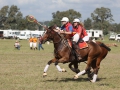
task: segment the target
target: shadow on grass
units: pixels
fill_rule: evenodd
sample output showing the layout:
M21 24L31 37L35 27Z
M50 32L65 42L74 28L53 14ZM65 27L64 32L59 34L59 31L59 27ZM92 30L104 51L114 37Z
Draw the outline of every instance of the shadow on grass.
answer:
M62 79L58 78L56 78L51 80L49 79L50 80L45 80L42 82L72 82L70 81L79 82L86 82L91 80L87 78L80 78L76 79L70 78L60 78ZM102 79L107 79L105 78L99 78L98 77L97 82L104 80Z

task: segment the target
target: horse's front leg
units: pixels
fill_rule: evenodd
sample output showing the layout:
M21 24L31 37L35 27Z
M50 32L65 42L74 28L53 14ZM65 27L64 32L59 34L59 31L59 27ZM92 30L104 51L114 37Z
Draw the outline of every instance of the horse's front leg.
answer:
M62 70L58 64L59 63L68 63L69 62L69 58L67 57L63 57L61 58L57 60L56 59L55 66L57 67L58 71L62 72L66 72L67 71L63 68Z
M59 72L65 72L67 71L63 68L62 70L58 64L59 63L58 60L55 62L55 65Z
M44 69L43 77L47 76L47 73L46 73L51 63L55 63L56 62L56 58L53 59L49 61L48 62Z
M47 63L47 64L44 69L43 77L47 76L47 73L46 73L50 65L50 64L55 63L56 69L57 67L58 71L62 72L66 72L66 70L65 69L61 69L60 66L59 66L57 61L59 61L55 58L51 60Z

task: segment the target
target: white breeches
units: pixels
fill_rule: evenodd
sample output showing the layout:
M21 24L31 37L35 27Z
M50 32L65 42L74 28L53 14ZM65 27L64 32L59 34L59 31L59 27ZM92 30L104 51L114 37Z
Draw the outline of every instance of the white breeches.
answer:
M30 47L32 47L33 43L31 41L30 43Z
M79 39L79 34L77 32L73 37L73 41L75 41L77 43Z
M33 48L37 47L37 43L33 43Z
M89 41L89 36L86 36L82 39L85 41Z

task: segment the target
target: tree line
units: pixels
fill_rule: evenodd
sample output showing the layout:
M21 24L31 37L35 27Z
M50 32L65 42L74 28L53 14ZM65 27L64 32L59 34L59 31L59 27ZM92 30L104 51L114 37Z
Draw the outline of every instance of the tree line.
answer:
M10 5L12 6L3 6L0 11L0 29L12 29L23 30L27 29L32 30L42 30L42 27L34 23L29 22L26 18L28 16L23 17L23 15L19 8L15 5ZM94 12L91 13L91 17L89 17L85 20L83 21L84 25L87 30L92 29L98 29L103 30L104 34L108 34L108 31L111 31L120 32L120 22L119 24L115 23L112 23L114 22L113 17L113 16L110 9L109 8L101 7L100 8L96 8L94 11ZM62 11L57 11L52 13L52 19L53 20L49 21L42 22L38 21L43 24L44 22L44 25L50 26L55 24L60 27L61 26L61 22L60 21L62 17L68 17L70 20L71 23L73 19L76 18L80 19L82 15L81 13L76 11L72 9L68 9L70 10Z

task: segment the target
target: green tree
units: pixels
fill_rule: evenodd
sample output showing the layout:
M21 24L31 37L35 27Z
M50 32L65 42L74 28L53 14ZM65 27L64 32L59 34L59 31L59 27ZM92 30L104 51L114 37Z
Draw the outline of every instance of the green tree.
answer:
M92 29L92 20L89 18L86 19L88 20L84 20L84 25L87 30Z
M13 4L10 8L10 9L8 13L8 17L7 21L10 25L11 30L12 29L15 29L17 20L16 21L16 16L20 9L16 6L14 5Z
M92 18L94 23L92 24L94 24L94 28L98 27L96 28L103 30L104 30L108 27L106 27L107 25L106 24L111 22L114 21L112 17L114 16L111 14L111 10L108 8L100 7L102 8L96 8L96 9L92 14L91 12L91 16Z
M16 29L22 30L20 29L21 27L20 26L22 25L20 25L22 21L24 21L23 15L19 10L15 17L16 22L15 26L15 30Z
M60 20L64 17L68 17L71 23L73 20L73 19L78 18L82 17L80 16L82 15L78 12L73 10L74 9L68 9L70 10L59 12L61 11L58 11L54 13L52 13L52 15L53 19L50 21L50 25L52 25L56 24L57 26L61 26L61 21Z
M4 29L4 26L6 22L7 18L6 19L8 12L9 6L3 6L0 11L0 28L3 29Z
M120 22L118 25L117 23L117 29L116 27L117 33L120 33Z

